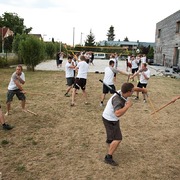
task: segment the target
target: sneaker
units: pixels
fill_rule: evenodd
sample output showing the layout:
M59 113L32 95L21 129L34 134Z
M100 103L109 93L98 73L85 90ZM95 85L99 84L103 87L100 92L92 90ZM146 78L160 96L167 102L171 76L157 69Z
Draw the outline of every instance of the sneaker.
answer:
M70 95L66 93L65 95L66 97L70 97Z
M100 103L100 106L103 107L105 105L102 103Z
M118 166L118 164L111 158L107 157L107 156L106 154L104 162L113 166Z
M5 123L2 125L4 130L9 130L13 129L13 127Z
M136 100L137 100L140 98L138 97L133 98Z
M6 116L10 115L10 113L8 112L6 112L5 115Z
M146 103L147 102L144 98L143 102Z
M76 104L72 103L71 102L70 106L74 106Z

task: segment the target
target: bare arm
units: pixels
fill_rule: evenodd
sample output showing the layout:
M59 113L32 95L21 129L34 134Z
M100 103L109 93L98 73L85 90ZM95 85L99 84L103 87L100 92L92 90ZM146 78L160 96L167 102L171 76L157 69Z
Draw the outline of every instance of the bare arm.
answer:
M131 101L127 101L124 107L115 111L115 115L118 117L119 117L125 114L126 111L132 106L132 102Z

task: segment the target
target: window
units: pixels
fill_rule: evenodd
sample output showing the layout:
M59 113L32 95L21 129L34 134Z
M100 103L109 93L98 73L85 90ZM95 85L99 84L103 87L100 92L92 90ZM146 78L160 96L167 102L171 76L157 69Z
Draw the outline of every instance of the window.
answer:
M161 29L158 29L158 38L160 38L161 34Z
M176 33L180 33L180 22L179 20L176 24Z

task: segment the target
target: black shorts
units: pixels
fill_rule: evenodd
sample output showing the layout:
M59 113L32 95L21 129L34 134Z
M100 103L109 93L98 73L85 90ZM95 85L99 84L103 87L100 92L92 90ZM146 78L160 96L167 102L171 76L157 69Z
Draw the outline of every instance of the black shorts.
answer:
M138 68L134 68L136 69L132 69L132 74L133 74L138 71Z
M103 116L102 119L106 130L107 138L106 143L110 143L109 144L114 140L122 140L122 135L120 127L119 121L110 121L106 120Z
M147 84L145 84L138 82L137 87L142 88L146 88Z
M8 90L7 95L7 99L6 103L10 102L14 99L13 98L15 94L19 100L25 100L26 98L24 94L25 93L23 93L18 89L16 90Z
M84 90L86 89L86 79L82 78L77 78L76 77L75 82L73 87L76 89L80 89L80 87L83 91Z
M59 60L59 64L62 64L63 60Z
M66 78L67 82L68 87L69 86L72 86L74 84L75 80L75 78L73 77L68 77L70 78Z
M110 92L111 94L114 94L115 89L116 90L115 86L114 85L109 85L113 90L110 90L106 85L103 84L103 94L106 94ZM113 90L114 90L114 91Z

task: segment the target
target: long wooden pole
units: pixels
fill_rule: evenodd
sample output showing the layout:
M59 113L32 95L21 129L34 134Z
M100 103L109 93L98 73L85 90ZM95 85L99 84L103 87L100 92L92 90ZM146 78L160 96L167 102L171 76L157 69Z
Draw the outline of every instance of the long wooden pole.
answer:
M150 114L152 115L157 112L158 112L167 106L175 102L173 101L175 100L173 100L169 102L160 108L156 110L152 113Z

